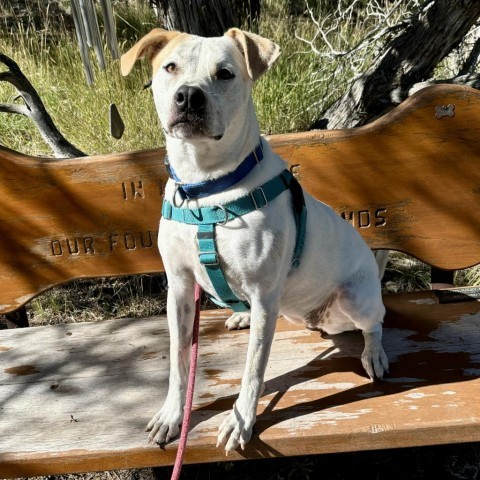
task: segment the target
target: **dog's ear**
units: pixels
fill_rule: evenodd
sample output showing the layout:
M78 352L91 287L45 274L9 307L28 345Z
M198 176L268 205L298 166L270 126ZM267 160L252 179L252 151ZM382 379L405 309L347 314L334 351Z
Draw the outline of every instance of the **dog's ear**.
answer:
M235 42L245 58L248 73L251 79L255 81L265 72L270 68L277 59L280 54L280 46L271 41L258 35L246 32L236 28L232 28L225 33L225 35L231 37Z
M146 57L151 62L158 52L164 48L168 43L181 34L180 32L163 30L165 29L156 28L142 38L121 57L120 63L122 76L126 76L130 73L136 61L140 58Z

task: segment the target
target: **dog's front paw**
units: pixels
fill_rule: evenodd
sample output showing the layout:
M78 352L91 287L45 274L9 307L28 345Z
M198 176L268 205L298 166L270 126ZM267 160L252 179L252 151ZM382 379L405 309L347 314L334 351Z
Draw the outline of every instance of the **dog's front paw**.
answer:
M171 440L178 436L180 430L180 426L182 418L182 410L175 406L170 408L166 403L162 408L152 419L146 427L146 431L150 431L148 438L149 443L153 445L156 444L162 445L167 443Z
M226 320L225 325L228 330L245 329L250 327L250 312L238 312L233 314Z
M384 374L388 372L389 364L387 356L384 351L382 345L376 345L369 348L365 348L362 354L361 360L364 368L371 380L378 379L383 379Z
M245 444L250 440L254 422L246 422L239 412L235 404L233 409L220 425L218 434L217 447L221 445L225 445L226 454L237 449L239 445L244 449Z

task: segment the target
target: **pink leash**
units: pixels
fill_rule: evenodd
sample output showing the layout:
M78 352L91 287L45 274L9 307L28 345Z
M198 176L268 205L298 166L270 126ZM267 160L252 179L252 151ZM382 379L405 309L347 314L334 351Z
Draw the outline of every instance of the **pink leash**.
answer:
M198 352L199 322L200 318L200 302L202 290L198 284L195 284L195 313L192 337L192 343L190 359L189 375L183 419L181 432L178 449L172 474L171 480L178 480L180 475L187 441L188 432L190 424L194 390L196 371Z

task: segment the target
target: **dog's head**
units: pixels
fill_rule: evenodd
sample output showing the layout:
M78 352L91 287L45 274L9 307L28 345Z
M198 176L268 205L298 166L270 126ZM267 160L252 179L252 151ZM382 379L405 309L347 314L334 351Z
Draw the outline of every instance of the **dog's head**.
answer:
M121 71L124 76L130 72L137 59L145 57L151 62L153 70L152 85L157 112L166 134L172 137L186 139L221 139L230 126L233 129L239 118L245 118L252 85L276 60L280 52L279 46L265 38L233 28L228 31L223 37L205 38L177 32L155 29L140 40L121 58Z

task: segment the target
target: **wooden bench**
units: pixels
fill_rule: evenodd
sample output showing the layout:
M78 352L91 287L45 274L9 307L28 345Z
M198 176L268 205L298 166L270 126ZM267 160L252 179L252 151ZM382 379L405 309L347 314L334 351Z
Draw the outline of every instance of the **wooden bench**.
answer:
M351 333L328 337L279 320L253 438L245 450L233 453L227 460L463 442L480 441L480 307L478 287L454 291L427 291L386 295L384 345L392 367L384 382L372 383L365 376L360 361L362 335ZM403 251L441 270L462 269L480 263L480 92L465 87L439 86L423 90L378 121L360 129L303 133L270 137L271 144L288 162L304 187L355 225L372 248ZM172 464L178 443L174 442L162 449L147 445L144 427L163 401L168 384L168 334L165 316L139 319L121 319L0 331L0 477L18 477ZM61 160L33 158L5 149L0 150L0 314L15 310L50 287L79 278L160 272L163 267L155 246L164 183L163 150ZM224 450L215 448L217 428L238 393L249 331L226 332L223 324L229 312L216 310L202 312L199 363L192 424L185 462L225 461Z

